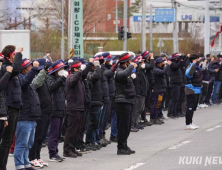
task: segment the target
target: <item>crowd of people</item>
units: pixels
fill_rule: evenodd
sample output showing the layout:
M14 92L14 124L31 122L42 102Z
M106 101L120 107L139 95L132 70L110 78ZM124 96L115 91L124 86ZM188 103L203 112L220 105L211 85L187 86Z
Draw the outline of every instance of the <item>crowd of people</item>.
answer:
M53 62L49 52L44 58L31 61L21 54L23 49L8 44L2 51L0 60L2 64L0 70L0 170L6 170L11 145L15 143L14 155L15 168L21 170L32 170L36 167L49 166L41 158L41 149L46 138L50 162L64 162L66 157L76 158L87 152L99 150L112 142L117 142L117 155L128 155L136 153L128 145L127 140L131 132L137 132L147 126L164 124L166 118L163 114L163 110L167 111L167 117L173 119L185 116L185 130L194 130L198 128L193 122L194 110L220 103L222 96L221 90L222 72L221 56L194 54L183 55L176 53L169 57L165 54L155 57L151 51L139 52L135 57L126 52L116 57L107 52L94 56L87 61L83 58L75 57L66 61L58 60ZM64 134L63 157L59 156L58 146L62 135ZM110 123L111 131L109 141L106 137L106 130ZM150 113L150 121L146 118Z

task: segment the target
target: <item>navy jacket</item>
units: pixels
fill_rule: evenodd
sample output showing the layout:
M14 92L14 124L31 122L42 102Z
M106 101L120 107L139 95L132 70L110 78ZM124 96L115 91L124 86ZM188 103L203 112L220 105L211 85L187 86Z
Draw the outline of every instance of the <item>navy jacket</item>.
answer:
M109 88L107 80L107 77L105 75L105 64L102 64L101 67L101 83L103 94L103 101L107 103L109 100Z
M172 64L170 65L169 72L169 84L176 84L181 85L182 81L183 83L183 78L181 70L181 67L183 63L179 60L179 62L172 61Z
M110 99L114 99L115 97L115 89L116 91L115 84L114 75L114 71L112 71L112 66L110 65L105 64L105 70L104 75L106 76L109 88L109 93Z
M22 92L20 83L19 78L18 76L21 70L22 60L22 54L20 53L16 53L13 64L8 61L9 60L4 59L3 62L3 75L6 71L6 67L8 66L12 66L13 68L13 72L12 70L11 76L9 80L8 84L7 84L5 89L6 97L7 106L10 107L17 109L21 109L22 107L22 97L21 99Z
M155 81L154 80L153 70L155 66L154 61L154 59L150 59L150 63L145 62L145 67L147 79L149 84L148 87L152 89L154 88Z
M20 74L19 77L21 83L22 91L22 98L23 106L19 116L19 121L35 121L39 118L41 114L40 107L40 103L38 95L35 88L31 83L35 76L39 68L33 67L26 75Z
M58 77L54 74L47 76L47 83L49 88L51 92L52 98L52 117L60 117L60 118L64 116L65 106L65 84L66 78L64 77Z

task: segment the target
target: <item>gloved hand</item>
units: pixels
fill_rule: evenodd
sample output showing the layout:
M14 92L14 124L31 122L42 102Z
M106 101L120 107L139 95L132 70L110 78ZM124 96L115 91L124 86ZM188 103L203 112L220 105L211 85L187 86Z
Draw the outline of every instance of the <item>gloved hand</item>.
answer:
M92 63L96 66L100 66L100 62L99 61L95 61Z
M84 64L82 64L80 68L82 71L86 68L86 65Z
M132 73L131 76L132 79L135 79L136 78L136 74L134 73Z
M46 62L44 66L44 68L47 72L48 70L48 69L52 64L50 62Z

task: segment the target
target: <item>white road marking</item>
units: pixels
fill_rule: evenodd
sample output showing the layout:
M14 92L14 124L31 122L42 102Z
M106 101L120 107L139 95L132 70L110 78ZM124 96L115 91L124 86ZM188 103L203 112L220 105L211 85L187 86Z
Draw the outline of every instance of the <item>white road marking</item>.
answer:
M124 170L132 170L137 168L145 164L146 163L137 163L127 168L123 169Z
M206 130L208 132L209 132L221 127L221 125L218 125L214 127Z
M176 145L170 147L169 149L178 149L179 147L183 147L182 146L187 144L191 142L192 141L184 141Z

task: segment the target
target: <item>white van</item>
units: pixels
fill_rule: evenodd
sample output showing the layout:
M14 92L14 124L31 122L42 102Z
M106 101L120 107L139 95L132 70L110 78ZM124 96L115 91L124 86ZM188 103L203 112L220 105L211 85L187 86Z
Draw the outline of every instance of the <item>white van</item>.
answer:
M112 55L110 56L115 56L114 60L115 59L118 59L121 54L128 52L130 55L131 57L132 55L134 59L135 55L136 57L135 53L134 53L130 51L107 51L108 52ZM98 55L100 55L106 51L103 52L99 52L95 54L95 56Z

